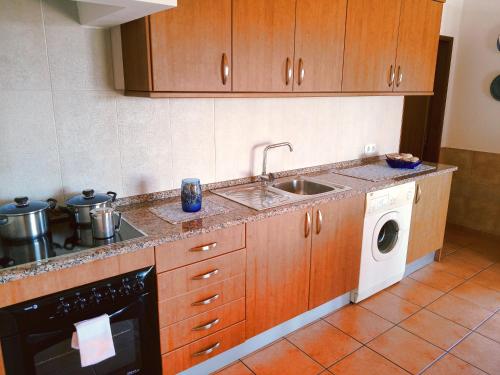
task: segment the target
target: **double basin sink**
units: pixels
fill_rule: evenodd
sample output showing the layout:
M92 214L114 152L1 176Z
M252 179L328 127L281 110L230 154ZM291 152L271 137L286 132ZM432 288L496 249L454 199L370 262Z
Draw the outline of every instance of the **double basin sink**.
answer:
M211 191L216 194L254 209L258 210L262 210L287 204L293 203L310 198L336 192L350 190L350 187L319 181L309 177L298 177L271 184L257 183L238 187L224 188Z

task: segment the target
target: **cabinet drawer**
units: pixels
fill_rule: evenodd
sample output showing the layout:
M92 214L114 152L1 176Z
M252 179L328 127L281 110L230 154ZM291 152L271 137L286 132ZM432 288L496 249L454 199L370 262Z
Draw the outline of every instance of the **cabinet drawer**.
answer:
M204 361L229 349L240 344L244 341L245 331L245 320L225 329L187 345L162 356L163 375L170 375L176 374L186 369Z
M213 258L187 266L170 271L162 273L158 275L158 297L160 301L187 293L196 289L210 285L235 276L245 272L246 250L244 249L238 251Z
M177 323L168 326L160 330L161 352L165 353L173 350L232 325L245 319L245 299L241 298L209 311L195 316Z
M159 306L159 322L161 328L179 321L202 313L213 309L231 301L241 298L245 296L245 275L241 274L223 281L194 291L180 296L160 301Z
M186 239L161 245L155 248L156 267L158 273L194 263L245 247L245 224L236 226L204 234Z

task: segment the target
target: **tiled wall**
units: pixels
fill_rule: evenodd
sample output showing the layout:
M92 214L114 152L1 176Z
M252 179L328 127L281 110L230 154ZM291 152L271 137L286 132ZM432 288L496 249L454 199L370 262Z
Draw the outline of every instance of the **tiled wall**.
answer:
M440 162L458 166L458 171L454 174L448 214L448 222L484 232L500 235L500 154L449 148L441 148Z
M81 27L77 21L76 2L68 0L0 0L0 151L0 202L22 194L35 198L57 197L61 199L90 186L100 191L113 190L123 196L165 190L179 186L182 177L199 176L203 183L260 174L263 146L271 142L291 141L296 151L274 150L269 155L269 171L314 165L361 157L364 143L377 143L380 153L397 150L399 143L403 97L253 99L161 99L129 98L114 90L109 30Z

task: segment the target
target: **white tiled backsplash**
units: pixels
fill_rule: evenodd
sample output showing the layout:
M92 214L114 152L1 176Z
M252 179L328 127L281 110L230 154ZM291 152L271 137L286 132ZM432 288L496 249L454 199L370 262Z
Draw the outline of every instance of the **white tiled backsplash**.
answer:
M79 25L75 2L68 0L0 0L0 183L0 201L7 201L18 195L27 195L34 199L53 196L62 199L89 186L99 191L115 190L121 197L179 187L182 177L197 176L204 183L260 174L263 147L270 142L291 141L296 151L274 150L269 154L269 171L309 166L361 157L365 143L376 143L380 153L395 151L399 145L403 97L274 98L266 99L154 99L126 97L114 90L109 30L86 28Z

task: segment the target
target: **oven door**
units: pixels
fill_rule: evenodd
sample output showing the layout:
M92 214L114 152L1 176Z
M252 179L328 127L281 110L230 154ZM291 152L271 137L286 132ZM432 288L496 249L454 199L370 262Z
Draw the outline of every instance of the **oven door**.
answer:
M44 375L55 374L62 375L141 374L155 374L160 373L160 353L153 349L159 345L151 344L158 340L158 332L150 313L152 306L147 302L151 297L151 293L145 293L125 307L113 312L109 312L112 332L116 355L93 366L81 367L79 351L71 348L71 341L72 335L75 330L73 324L63 324L56 328L49 324L47 328L29 332L22 332L16 335L2 338L2 347L7 375Z

